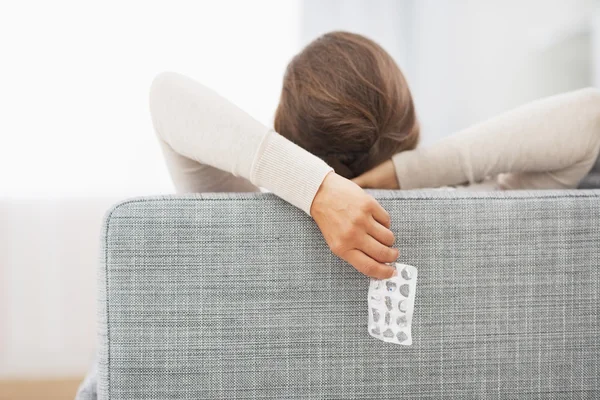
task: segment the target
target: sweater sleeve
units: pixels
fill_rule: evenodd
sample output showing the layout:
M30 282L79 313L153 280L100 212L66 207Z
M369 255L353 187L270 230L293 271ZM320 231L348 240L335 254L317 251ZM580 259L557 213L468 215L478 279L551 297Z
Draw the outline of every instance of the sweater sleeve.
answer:
M182 171L177 171L178 166L190 168L189 163L173 163L176 158L183 158L224 171L236 177L244 178L256 186L265 188L309 214L312 202L324 178L332 169L325 162L269 129L227 100L203 85L180 74L166 72L157 76L152 84L150 92L150 109L155 130L163 144L163 151L174 156L167 158L172 175L186 178ZM190 182L186 187L195 187ZM173 152L182 157L176 157Z
M503 180L513 188L535 187L540 188L561 187L576 187L578 183L591 169L600 151L600 90L589 88L542 99L503 114L450 136L429 147L395 154L392 159L400 187L404 189L435 187L481 182L484 178L509 173L511 178Z

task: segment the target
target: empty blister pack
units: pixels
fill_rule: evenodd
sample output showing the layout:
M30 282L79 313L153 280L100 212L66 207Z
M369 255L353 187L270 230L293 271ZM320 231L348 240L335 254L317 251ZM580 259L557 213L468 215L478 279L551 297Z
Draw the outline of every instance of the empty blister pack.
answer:
M414 266L396 263L397 276L383 280L371 279L368 294L369 317L368 330L370 335L386 342L404 345L412 345L411 326L416 292L417 270Z

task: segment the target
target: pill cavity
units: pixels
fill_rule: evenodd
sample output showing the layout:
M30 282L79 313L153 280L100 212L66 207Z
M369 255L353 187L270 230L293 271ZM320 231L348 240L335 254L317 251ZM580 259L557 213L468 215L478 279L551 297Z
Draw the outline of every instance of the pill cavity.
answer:
M391 317L389 312L386 312L385 317L385 324L388 325L390 324L390 321Z
M399 311L404 312L406 312L408 308L408 301L406 300L400 300L398 303L398 307Z
M403 327L407 326L408 322L406 316L398 316L396 320L396 324L401 327Z
M404 284L399 287L399 291L404 297L408 297L409 295L409 286L408 284Z
M407 268L405 268L401 271L401 275L405 280L409 280L413 277L412 276L410 272Z
M383 336L387 338L393 338L394 336L394 334L392 330L388 328L388 329L383 332Z
M390 297L386 295L384 301L386 306L389 311L391 311L392 307L392 301Z
M373 320L374 322L378 322L380 318L380 314L378 310L376 308L372 308Z
M374 328L371 331L373 334L378 335L380 334L380 330L378 326Z
M399 331L396 336L397 340L400 342L402 342L408 339L408 337L404 332L400 331Z
M386 288L388 292L392 292L396 290L397 286L398 285L394 282L389 281L387 282L386 283Z

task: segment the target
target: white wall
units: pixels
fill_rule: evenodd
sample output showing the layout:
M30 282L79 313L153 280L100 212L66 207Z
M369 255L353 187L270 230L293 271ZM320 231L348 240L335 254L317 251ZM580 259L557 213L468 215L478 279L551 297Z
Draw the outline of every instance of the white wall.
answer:
M119 198L86 198L64 199L4 198L0 202L0 379L31 377L36 378L81 376L89 366L95 350L96 324L95 281L102 219L105 212Z
M232 100L265 124L271 124L285 67L298 48L298 27L299 1L234 1L28 1L0 2L0 295L0 378L73 376L84 375L95 348L95 276L101 219L111 203L129 196L172 192L172 187L149 120L147 93L154 74L169 69L195 77Z
M600 0L596 0L597 5L595 10L592 16L592 50L593 62L592 66L593 70L592 72L593 78L593 85L600 88Z
M412 28L414 21L413 15L415 6L412 0L304 0L302 4L301 31L301 42L303 46L322 34L335 30L343 30L366 35L376 41L386 49L397 62L407 77L412 76L412 65L411 60L413 48Z
M434 139L454 132L476 122L534 99L587 86L592 83L590 33L590 16L594 1L584 0L507 0L490 0L484 1L466 0L446 2L443 8L434 0L417 1L414 26L416 42L414 87L424 126Z
M396 59L411 85L418 113L422 123L424 145L481 120L537 98L590 85L596 72L592 71L591 18L598 2L594 0L456 0L359 0L322 2L318 0L304 0L305 5L302 26L302 41L307 42L323 32L336 29L352 30L369 36L382 44Z
M115 1L89 2L73 0L41 1L0 2L0 44L2 63L0 78L0 129L2 140L0 147L0 195L101 195L112 193L137 195L172 190L150 122L147 95L152 78L160 71L173 70L187 74L207 84L239 105L260 121L270 125L278 99L284 69L292 55L297 51L299 1L264 0L260 1Z

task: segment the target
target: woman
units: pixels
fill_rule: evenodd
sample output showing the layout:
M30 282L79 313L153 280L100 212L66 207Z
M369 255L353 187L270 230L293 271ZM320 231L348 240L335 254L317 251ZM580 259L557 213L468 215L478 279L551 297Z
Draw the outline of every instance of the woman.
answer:
M419 128L410 92L402 74L390 56L374 42L352 33L333 32L316 39L291 61L285 75L280 102L272 131L206 87L186 77L172 73L162 73L152 83L150 98L152 120L177 192L256 191L263 186L313 217L333 252L367 275L386 279L396 271L386 264L398 258L388 214L376 201L359 187L406 189L460 185L466 189L482 190L574 188L591 169L600 152L600 92L591 88L537 101L452 135L427 148L417 148ZM77 398L95 398L96 375L93 369L80 388Z
M386 264L398 258L388 213L359 187L398 189L430 188L453 185L475 190L548 189L574 188L591 169L600 151L600 91L587 89L539 100L450 136L427 148L417 148L419 128L410 92L402 74L390 56L377 44L362 36L344 32L331 32L315 40L291 61L286 72L272 131L203 85L178 74L163 73L151 84L150 103L152 118L169 170L178 192L258 191L259 186L268 189L313 217L332 251L364 274L378 278L389 278L395 270Z

